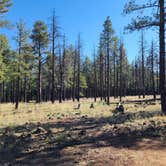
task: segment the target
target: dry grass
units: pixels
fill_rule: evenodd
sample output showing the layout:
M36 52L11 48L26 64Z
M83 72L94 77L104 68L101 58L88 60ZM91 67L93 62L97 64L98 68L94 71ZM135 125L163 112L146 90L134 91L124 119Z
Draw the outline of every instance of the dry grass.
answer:
M83 115L87 115L90 117L110 116L112 113L113 106L110 107L99 102L98 101L95 105L95 109L90 109L91 100L87 101L84 100L79 103L81 103L81 107L78 111L77 107L78 103L74 103L71 101L65 101L62 105L57 102L54 103L56 104L51 104L50 102L38 104L34 103L20 103L19 108L18 110L15 110L13 104L1 104L0 107L0 128L10 126L22 125L26 122L33 122L44 121L49 115L52 116L52 115L57 118L64 117L70 117Z
M104 103L99 101L99 99L98 98L98 102L94 104L95 109L90 109L90 106L92 102L93 104L93 99L82 99L80 103L81 105L80 110L76 109L78 104L77 102L73 103L72 101L65 101L62 105L55 101L55 104L51 104L50 102L38 104L34 103L20 103L19 108L18 110L15 110L13 104L0 104L0 128L3 128L9 126L15 126L24 124L27 122L32 122L34 123L44 121L50 116L54 116L54 118L61 118L76 117L85 116L97 118L104 117L108 117L113 115L112 111L116 108L116 103L118 103L119 99L115 99L111 98L112 103L109 107ZM125 101L142 100L137 97L133 97L129 96L130 97L123 98L125 110L125 112L129 112L146 111L157 111L161 109L160 106L159 102L157 102L150 104L145 104L144 102L141 104L129 103ZM158 118L162 119L166 117L162 117L158 116L160 117L153 117L154 119ZM151 96L147 96L146 99L148 99L152 98Z
M110 165L116 166L123 165L133 165L135 166L144 165L148 166L155 165L165 166L165 156L166 152L165 143L165 131L166 117L161 115L160 114L160 101L150 101L148 102L144 101L140 102L134 100L143 100L136 97L129 97L123 98L125 111L125 114L114 114L113 112L119 100L111 98L111 105L109 106L104 103L99 101L94 104L94 109L90 109L91 102L92 104L94 99L81 99L81 108L77 110L78 102L66 101L60 105L57 101L52 105L50 102L38 104L34 103L20 103L18 110L15 110L13 104L0 104L0 131L0 145L2 146L0 150L0 163L4 163L10 161L12 166L13 164L21 161L23 164L30 165L81 165L97 165L95 166ZM3 130L5 127L13 127L12 130ZM150 130L153 123L151 121L156 122L153 126L154 130ZM159 134L156 139L153 138L153 134ZM149 95L146 99L153 99ZM15 155L16 150L18 154ZM159 121L165 121L163 123Z

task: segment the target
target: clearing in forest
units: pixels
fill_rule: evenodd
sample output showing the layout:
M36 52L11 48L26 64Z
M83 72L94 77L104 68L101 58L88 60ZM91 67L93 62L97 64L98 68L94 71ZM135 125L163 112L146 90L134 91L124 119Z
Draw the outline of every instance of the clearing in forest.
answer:
M93 103L93 99L82 99L80 103L80 109L77 109L77 104L70 101L67 101L62 105L58 103L53 104L49 103L36 104L32 103L27 104L21 103L18 110L15 111L12 104L0 104L0 161L1 165L7 164L10 165L47 165L81 165L95 165L100 166L104 165L108 166L113 165L117 166L122 165L145 165L143 166L159 165L164 166L166 162L166 148L165 144L166 138L166 118L161 114L159 101L153 101L149 95L145 100L134 97L130 97L124 98L124 103L125 113L114 114L113 112L119 100L111 98L112 103L109 107L104 103L100 101L94 103L94 108L90 108L91 103Z

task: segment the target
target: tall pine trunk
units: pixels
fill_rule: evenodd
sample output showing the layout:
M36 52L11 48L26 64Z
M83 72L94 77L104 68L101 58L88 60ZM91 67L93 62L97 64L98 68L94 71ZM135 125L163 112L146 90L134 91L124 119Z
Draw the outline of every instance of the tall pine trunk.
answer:
M63 73L62 64L61 51L58 52L60 52L59 55L59 67L60 79L60 83L59 96L59 103L62 103L63 87Z
M37 102L40 103L41 102L42 90L42 76L41 69L42 65L42 61L41 57L42 59L40 47L39 45L39 58L38 71L39 69L38 74L38 91Z
M17 69L18 75L16 81L16 87L15 100L16 100L15 103L15 109L18 109L20 94L20 84L19 86L20 82L20 75L19 77L20 71L20 64L18 64L18 68ZM19 50L18 55L19 53L19 58L20 60L21 50L21 43L19 40Z
M80 34L78 37L78 46L77 59L77 63L78 67L77 68L78 72L77 70L77 100L79 103L80 99L80 46L81 48L80 39Z
M110 103L110 60L109 47L109 35L108 37L109 33L107 36L107 105L111 104Z
M154 69L154 45L152 40L152 46L151 50L152 48L151 53L151 69L152 81L153 95L154 101L156 99L156 95L155 84Z
M24 102L27 102L27 77L25 75L24 80Z
M51 97L51 102L54 103L55 99L55 39L56 35L55 28L55 13L53 10L52 25L52 82Z
M103 55L104 54L100 53L100 99L102 102L103 98L103 80L104 82L103 77Z
M96 102L97 94L97 77L96 64L96 54L94 50L94 102Z
M160 46L160 86L161 102L161 108L163 113L166 114L166 103L165 86L165 14L164 10L165 12L164 0L159 0L160 10L160 28L159 32Z
M15 109L18 109L19 101L19 90L20 88L19 87L20 79L18 75L16 82L16 86L15 99L16 100L15 103Z
M142 60L142 93L144 99L145 97L145 73L144 60L144 38L143 34L144 35L142 30L141 35L141 52L142 56L141 54Z
M75 95L76 91L76 66L77 56L77 52L75 49L74 54L74 59L73 72L73 84L72 91L72 95L73 103L75 101L75 97L76 93Z
M122 57L123 55L122 48L123 50L122 45L121 43L120 48L120 74L119 72L120 76L120 84L119 91L120 99L120 103L122 100Z

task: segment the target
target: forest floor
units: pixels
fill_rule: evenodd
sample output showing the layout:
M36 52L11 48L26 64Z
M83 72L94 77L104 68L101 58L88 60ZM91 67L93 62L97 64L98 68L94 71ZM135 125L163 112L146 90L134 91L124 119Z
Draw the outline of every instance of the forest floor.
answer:
M111 104L109 107L104 103L99 101L94 104L94 108L90 108L91 103L93 103L93 99L82 99L80 103L80 109L77 109L78 102L66 101L62 104L55 102L55 104L47 103L36 104L32 102L27 104L21 103L18 110L14 110L14 105L10 104L0 104L0 165L10 166L30 166L28 165L42 166L48 165L67 166L126 166L130 165L135 166L165 166L166 162L166 117L161 114L160 101L153 101L151 96L149 96L144 99L138 99L138 97L129 97L123 98L124 104L125 112L116 114L114 112L118 99L111 98Z

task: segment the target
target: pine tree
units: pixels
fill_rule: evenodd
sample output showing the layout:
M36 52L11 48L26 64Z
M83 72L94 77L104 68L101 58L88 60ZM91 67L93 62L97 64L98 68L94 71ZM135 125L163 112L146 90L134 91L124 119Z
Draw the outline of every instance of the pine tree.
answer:
M75 48L73 55L74 55L73 60L74 58L73 67L73 82L72 91L72 95L73 103L75 101L76 93L76 68L77 56L77 52Z
M144 28L159 27L159 37L160 55L160 63L159 61L160 67L160 86L161 104L161 108L163 113L166 113L166 104L165 85L165 1L163 0L155 1L157 0L148 1L148 0L142 4L141 5L137 4L135 0L131 0L125 5L124 10L124 14L129 14L133 12L140 11L140 10L143 11L147 9L152 9L156 8L159 9L157 13L157 14L153 12L156 10L152 10L152 13L149 15L143 15L141 11L141 15L139 15L134 19L132 19L131 24L127 24L129 25L124 29L126 29L132 32L132 31L139 30ZM148 11L147 14L149 13Z
M114 35L115 33L112 27L112 25L111 21L109 17L107 17L105 22L104 23L103 37L104 43L104 47L106 54L106 74L107 72L106 77L106 82L107 88L106 86L107 92L107 103L109 106L110 102L110 85L111 87L110 81L111 77L110 79L111 73L110 75L111 70L110 65L110 56L111 50L113 47L113 43L116 39Z
M77 100L79 103L80 99L80 62L81 64L80 60L81 61L80 57L81 51L80 53L81 49L81 44L80 33L78 36L78 41L77 56Z
M153 40L151 44L150 57L150 63L151 67L149 68L151 68L151 72L152 84L152 88L154 100L156 99L156 95L155 84L155 75L154 68L154 64L155 60L154 62L155 58L154 46L154 42Z
M94 102L96 102L97 94L97 71L96 58L96 53L94 48L94 54L93 52L94 56L94 62L93 66L94 70L94 75L93 73L94 77Z
M51 84L52 85L51 92L51 99L52 103L54 103L55 97L55 58L56 54L55 56L56 46L56 41L58 37L59 33L58 35L58 28L55 14L55 10L54 10L52 15L51 26L51 31L50 35L52 47L52 69Z
M17 58L18 62L17 71L18 73L16 83L16 97L15 95L16 102L15 109L18 109L18 106L20 98L20 85L21 69L21 65L23 65L23 50L27 42L29 36L29 32L27 31L25 27L25 23L21 20L17 23L17 36L15 38L16 41L18 46L18 60Z
M11 0L1 0L0 3L0 26L1 28L5 27L9 25L9 22L6 20L2 20L3 17L5 13L6 13L10 10L9 9L11 6L12 5Z
M104 72L104 57L103 53L104 55L103 48L103 36L101 33L100 37L99 46L99 67L100 65L99 70L100 84L100 98L102 102L104 95L104 93L103 95L104 87L104 76L103 78Z
M47 47L49 42L48 33L47 27L45 23L41 21L36 21L33 28L31 38L33 42L33 45L35 54L38 54L38 85L37 102L39 103L41 102L42 92L42 55L44 52L44 51Z
M141 89L143 98L145 98L145 47L144 34L142 30L141 32L141 57L142 69L142 73L141 71L142 75L142 79L140 80L142 80L142 84Z

